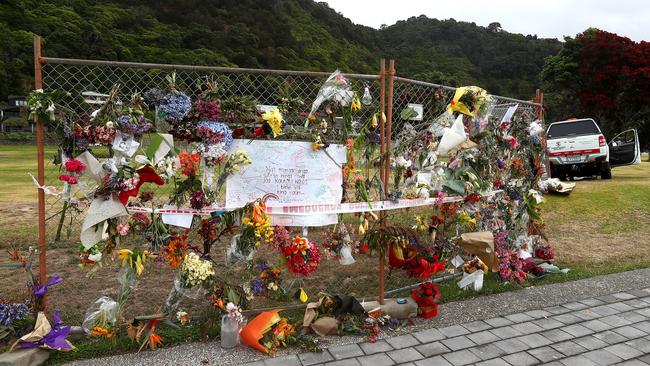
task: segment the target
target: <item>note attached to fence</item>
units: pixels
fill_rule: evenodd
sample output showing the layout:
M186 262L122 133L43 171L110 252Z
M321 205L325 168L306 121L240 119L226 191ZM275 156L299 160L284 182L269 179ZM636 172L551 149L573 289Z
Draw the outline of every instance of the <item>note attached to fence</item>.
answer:
M312 142L281 141L243 140L235 140L231 149L236 150L246 150L252 161L250 165L243 167L241 171L228 177L226 185L226 207L240 207L263 196L268 193L275 193L278 197L272 204L293 205L318 204L340 204L342 196L342 170L340 165L346 162L346 151L344 145L332 144L327 149L327 154L322 151L313 151ZM300 218L295 218L289 226L300 226ZM315 217L308 220L304 218L305 226L311 226L307 222L314 222Z

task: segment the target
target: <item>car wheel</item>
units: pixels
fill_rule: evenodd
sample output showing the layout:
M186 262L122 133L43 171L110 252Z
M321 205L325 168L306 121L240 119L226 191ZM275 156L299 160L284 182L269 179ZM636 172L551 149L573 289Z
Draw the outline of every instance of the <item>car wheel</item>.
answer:
M601 179L610 179L612 178L611 169L611 165L610 167L609 163L606 163L602 169L601 172Z

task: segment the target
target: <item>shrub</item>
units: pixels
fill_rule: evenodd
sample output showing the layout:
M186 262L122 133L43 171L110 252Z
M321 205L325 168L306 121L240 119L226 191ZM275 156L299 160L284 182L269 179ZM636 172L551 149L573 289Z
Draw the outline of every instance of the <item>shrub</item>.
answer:
M29 127L29 122L26 118L20 117L11 117L2 122L4 126L9 127L9 126L14 127Z
M27 132L13 132L9 133L5 133L3 137L7 140L13 142L28 142L32 140L33 136L31 133Z

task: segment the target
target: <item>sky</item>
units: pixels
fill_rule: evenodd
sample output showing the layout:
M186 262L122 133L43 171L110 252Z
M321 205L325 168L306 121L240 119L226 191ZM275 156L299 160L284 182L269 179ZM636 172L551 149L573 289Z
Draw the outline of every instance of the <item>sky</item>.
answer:
M628 37L635 41L650 41L650 0L539 0L535 1L525 0L472 0L450 1L420 0L321 0L340 13L349 18L355 23L377 28L383 24L390 25L413 16L425 15L430 18L445 19L453 18L458 21L474 22L478 25L485 26L493 22L499 22L504 30L512 33L535 34L543 38L556 38L561 39L565 36L574 36L590 27L594 27Z

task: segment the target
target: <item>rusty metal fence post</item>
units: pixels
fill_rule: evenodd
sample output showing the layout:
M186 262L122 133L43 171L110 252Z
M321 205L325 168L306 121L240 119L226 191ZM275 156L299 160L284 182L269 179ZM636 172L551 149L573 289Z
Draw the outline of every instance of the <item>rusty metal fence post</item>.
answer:
M45 200L45 193L43 189L38 189L38 238L39 260L39 280L41 285L46 283L46 243ZM36 122L37 132L37 136L38 182L40 186L45 186L44 147L44 128L42 119L38 118ZM35 89L42 89L42 75L41 40L40 36L34 36L34 67L35 77L34 81ZM46 296L44 295L39 306L43 311L46 307Z
M385 78L386 74L385 59L381 59L380 62L380 139L380 156L383 158L386 151L386 121L384 117L385 116L386 96L386 83ZM378 300L380 304L383 304L384 296L385 261L385 253L381 250L379 254L378 271ZM386 185L385 169L380 165L380 179L384 184L384 193L382 199L385 199L386 191ZM380 217L382 220L381 225L385 227L385 221L383 220L385 216L385 211L380 211Z

